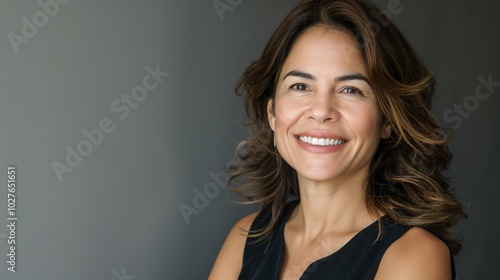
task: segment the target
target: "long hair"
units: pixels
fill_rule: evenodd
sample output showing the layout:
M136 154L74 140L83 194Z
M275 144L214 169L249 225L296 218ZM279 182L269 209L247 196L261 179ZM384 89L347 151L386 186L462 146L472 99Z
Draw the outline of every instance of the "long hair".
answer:
M269 99L274 99L278 77L289 52L297 37L309 27L318 26L339 30L351 35L358 43L384 122L388 122L392 128L391 137L381 140L370 166L365 188L368 209L373 213L383 212L400 224L424 227L438 234L454 254L461 250L461 241L452 236L450 228L466 217L461 204L453 195L448 179L443 173L448 169L452 156L448 148L450 133L439 126L430 109L435 82L433 77L394 24L375 5L363 0L304 0L290 12L275 31L258 60L251 63L237 83L236 92L243 97L252 132L249 138L239 144L236 151L238 163L228 168L231 183L239 182L233 190L249 199L250 203L259 203L272 209L271 222L250 236L259 237L258 241L266 240L279 220L288 201L299 196L299 192L296 171L284 161L274 147L272 132L267 119L267 104Z

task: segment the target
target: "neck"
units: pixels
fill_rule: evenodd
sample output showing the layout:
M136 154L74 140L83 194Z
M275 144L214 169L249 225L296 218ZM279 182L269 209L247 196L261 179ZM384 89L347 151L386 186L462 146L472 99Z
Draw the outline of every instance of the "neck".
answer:
M304 232L304 238L313 239L325 233L342 231L346 232L353 231L358 231L375 221L377 217L368 211L366 203L366 197L364 189L364 180L351 180L344 182L316 182L299 177L300 202L290 219L295 227Z

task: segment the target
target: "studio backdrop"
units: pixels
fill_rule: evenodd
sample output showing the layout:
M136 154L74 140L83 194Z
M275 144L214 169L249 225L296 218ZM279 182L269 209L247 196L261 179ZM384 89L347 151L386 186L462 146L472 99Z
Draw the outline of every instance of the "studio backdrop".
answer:
M233 224L244 215L259 210L259 206L244 206L233 202L241 199L226 189L227 177L223 172L233 158L235 146L248 135L248 128L236 124L246 119L242 99L234 94L235 84L248 64L258 58L265 44L281 20L299 1L281 0L108 0L104 1L54 0L24 1L0 0L0 196L0 260L0 279L12 280L121 279L147 280L160 279L206 279L220 247ZM469 218L455 232L464 237L464 250L456 259L459 279L494 279L500 259L499 235L500 153L500 105L499 2L492 0L376 0L376 4L395 22L436 77L438 87L432 108L439 122L453 130L455 135L451 147L455 158L449 172L457 195L466 205Z

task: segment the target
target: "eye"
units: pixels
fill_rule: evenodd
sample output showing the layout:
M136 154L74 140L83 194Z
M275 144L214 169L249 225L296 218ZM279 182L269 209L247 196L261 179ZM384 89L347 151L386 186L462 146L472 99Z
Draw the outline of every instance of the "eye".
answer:
M295 84L294 84L290 86L291 91L292 90L299 91L307 91L308 89L307 85L299 83Z
M341 92L345 93L349 95L363 95L362 91L354 87L347 87L343 88Z

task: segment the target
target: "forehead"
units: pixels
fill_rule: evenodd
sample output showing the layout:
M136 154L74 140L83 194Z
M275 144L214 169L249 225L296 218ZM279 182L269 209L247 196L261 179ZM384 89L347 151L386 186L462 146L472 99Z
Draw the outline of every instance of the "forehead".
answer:
M326 70L336 70L346 72L356 72L366 74L365 66L361 52L355 39L349 34L343 31L331 28L319 26L314 26L307 29L297 38L292 47L283 66L283 70L294 68L300 68L303 70L317 71L326 68Z

